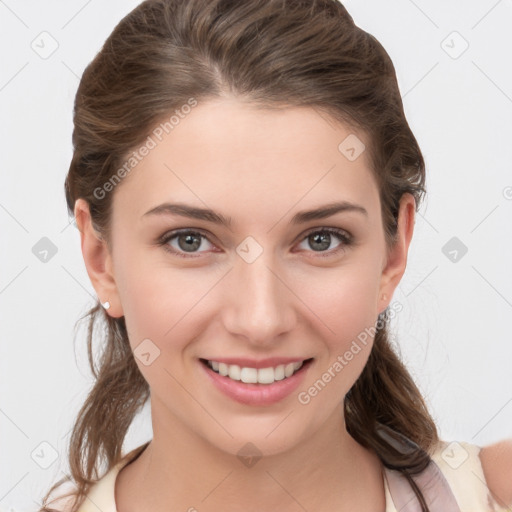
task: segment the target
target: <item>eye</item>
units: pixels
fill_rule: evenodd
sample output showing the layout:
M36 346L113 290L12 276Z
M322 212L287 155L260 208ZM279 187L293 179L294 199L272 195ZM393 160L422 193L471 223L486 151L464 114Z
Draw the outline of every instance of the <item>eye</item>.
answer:
M192 254L197 253L201 253L206 251L197 251L202 245L204 239L213 247L214 247L205 234L198 230L184 229L167 233L158 240L158 244L171 254L186 258L199 257ZM307 243L315 249L311 252L319 252L327 254L319 254L320 257L324 257L336 255L347 247L353 244L352 236L343 230L335 228L317 228L311 231L303 238L301 243ZM331 245L333 236L339 240L340 242L336 248L328 251L325 250Z
M205 240L211 243L208 239L202 232L194 230L182 230L165 234L159 241L158 243L163 246L164 250L181 257L196 257L188 255L194 253L202 245L202 241ZM176 241L177 247L170 244L171 241Z
M321 254L318 256L323 257L332 256L337 254L353 243L352 236L343 230L335 228L322 228L320 229L316 228L315 230L308 233L303 240L302 243L307 243L310 247L317 248L312 252L321 252L327 254ZM339 244L335 249L327 251L326 250L331 244L333 236L340 240Z

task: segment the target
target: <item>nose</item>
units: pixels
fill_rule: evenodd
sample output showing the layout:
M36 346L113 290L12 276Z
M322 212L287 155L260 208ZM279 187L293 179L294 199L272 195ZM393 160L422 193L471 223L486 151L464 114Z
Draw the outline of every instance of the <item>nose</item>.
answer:
M251 344L264 346L274 344L277 337L291 331L295 323L294 301L295 297L286 280L275 264L270 251L265 251L252 263L245 262L243 258L237 258L233 268L224 282L226 302L222 305L224 327L233 336L242 336Z

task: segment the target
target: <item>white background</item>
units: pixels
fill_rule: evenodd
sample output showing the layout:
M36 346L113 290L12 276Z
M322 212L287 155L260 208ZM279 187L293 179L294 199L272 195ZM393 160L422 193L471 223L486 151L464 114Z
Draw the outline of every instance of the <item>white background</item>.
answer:
M402 354L436 418L442 438L483 445L512 436L512 347L510 329L512 314L512 33L512 2L508 0L451 1L431 0L352 0L344 3L358 25L378 38L394 61L408 119L426 159L428 196L418 215L407 271L394 298L405 306L393 323ZM72 332L76 321L92 304L95 296L82 260L78 231L68 220L63 185L71 157L72 106L80 75L119 20L139 3L133 0L30 1L0 0L0 137L1 143L0 226L3 249L0 253L1 352L0 357L0 510L33 511L43 494L66 469L66 448L71 424L91 384L85 357L84 330L79 332L75 349ZM132 427L125 449L130 449L151 437L147 411ZM50 238L58 252L44 264L31 250L42 237ZM452 262L441 250L453 236L469 248L465 255ZM30 46L43 47L49 50L53 39L59 44L55 52L44 60ZM50 461L54 449L60 457L45 470L35 461ZM470 47L459 55L466 40Z

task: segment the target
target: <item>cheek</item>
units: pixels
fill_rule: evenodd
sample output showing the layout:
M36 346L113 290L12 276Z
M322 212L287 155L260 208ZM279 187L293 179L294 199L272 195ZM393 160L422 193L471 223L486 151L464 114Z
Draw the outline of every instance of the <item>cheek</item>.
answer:
M379 284L378 273L372 266L357 265L334 273L325 280L317 280L318 285L322 284L321 293L319 288L312 289L305 283L301 289L300 296L311 309L314 314L308 314L312 336L322 335L322 343L320 347L320 356L316 370L307 384L306 391L313 385L312 396L328 383L328 392L322 394L324 401L329 395L336 404L340 397L346 394L364 368L372 348L378 314L376 299Z
M316 277L307 277L301 280L301 284L296 288L297 294L311 309L317 318L316 323L325 323L325 332L330 333L331 337L337 340L357 335L359 331L375 323L378 313L377 297L379 288L379 274L374 265L355 264L327 272L318 273Z
M131 266L128 260L122 274L121 298L129 340L135 359L141 373L154 393L165 401L172 395L174 403L186 409L189 398L178 383L184 381L189 369L190 360L185 357L188 353L187 347L196 337L200 336L202 324L198 321L199 301L213 284L208 284L211 279L205 280L191 278L184 272L172 271L168 268L144 267L140 261Z
M205 315L201 313L203 304L210 304L207 297L223 273L191 268L173 268L161 258L150 257L147 249L144 255L143 250L138 254L134 251L128 251L129 256L121 258L116 267L116 277L131 346L135 349L142 340L149 339L161 350L176 352L184 348L190 340L197 334L194 329L200 327L200 321Z

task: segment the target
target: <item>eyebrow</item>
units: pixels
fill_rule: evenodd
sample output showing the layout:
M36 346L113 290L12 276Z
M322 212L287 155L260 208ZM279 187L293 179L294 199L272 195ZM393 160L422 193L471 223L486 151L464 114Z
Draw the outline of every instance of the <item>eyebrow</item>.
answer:
M226 217L221 214L210 209L205 209L188 205L181 203L163 203L147 211L141 218L157 215L176 215L201 220L228 227L231 227L232 221L232 217ZM341 212L356 212L368 216L367 210L362 206L346 201L342 201L325 205L314 209L301 211L295 214L289 223L296 225L313 220L320 220L334 215Z

